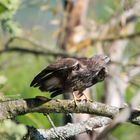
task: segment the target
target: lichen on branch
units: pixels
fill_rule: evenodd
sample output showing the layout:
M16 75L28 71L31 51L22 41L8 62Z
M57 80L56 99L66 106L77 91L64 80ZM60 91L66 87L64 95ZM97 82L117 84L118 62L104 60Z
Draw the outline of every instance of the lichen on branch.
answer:
M119 113L120 109L116 107L110 106L102 103L96 102L84 102L86 101L77 102L77 106L75 106L75 102L72 100L66 100L50 99L43 97L35 97L37 98L23 99L12 100L8 101L0 102L0 111L1 109L0 116L0 120L8 119L9 118L13 118L19 115L21 115L34 112L45 113L84 113L97 115L112 118ZM135 110L134 112L133 110L131 117L130 116L130 121L136 124L140 124L140 119L138 119L140 115L140 111Z

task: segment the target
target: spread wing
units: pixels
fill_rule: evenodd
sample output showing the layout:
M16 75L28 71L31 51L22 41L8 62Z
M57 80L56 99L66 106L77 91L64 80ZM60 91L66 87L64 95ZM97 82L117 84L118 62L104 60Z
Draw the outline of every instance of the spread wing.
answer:
M54 94L51 95L54 96L55 96L62 93L63 89L63 83L66 79L68 75L73 69L77 69L77 68L79 65L79 61L77 59L71 58L62 58L64 59L60 59L55 62L47 67L38 74L33 80L30 85L31 86L36 87L40 87L38 88L42 91L49 91Z

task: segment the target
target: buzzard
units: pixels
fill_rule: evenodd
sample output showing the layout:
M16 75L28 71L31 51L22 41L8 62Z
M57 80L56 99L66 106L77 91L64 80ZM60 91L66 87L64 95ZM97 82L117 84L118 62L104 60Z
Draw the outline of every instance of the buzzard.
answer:
M42 91L48 91L51 93L51 97L54 97L60 94L65 93L73 93L74 98L75 102L80 99L81 96L84 95L86 100L88 100L88 98L83 93L84 90L99 82L104 80L107 74L107 64L110 60L109 57L108 57L104 55L96 55L90 58L65 58L59 59L55 62L49 65L36 76L31 83L30 86L37 87ZM74 94L75 92L77 95L77 96Z

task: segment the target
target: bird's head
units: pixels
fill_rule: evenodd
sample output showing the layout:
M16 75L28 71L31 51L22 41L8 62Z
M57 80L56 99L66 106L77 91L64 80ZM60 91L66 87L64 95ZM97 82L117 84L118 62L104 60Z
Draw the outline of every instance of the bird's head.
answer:
M101 54L99 55L95 55L91 58L92 60L93 65L99 67L101 66L102 67L110 62L110 58L108 56Z
M110 61L110 58L108 56L104 55L100 54L102 55L96 55L91 58L92 60L92 71L96 72L95 71L97 72L96 79L98 82L101 81L103 81L107 75L108 71L107 69L107 65Z

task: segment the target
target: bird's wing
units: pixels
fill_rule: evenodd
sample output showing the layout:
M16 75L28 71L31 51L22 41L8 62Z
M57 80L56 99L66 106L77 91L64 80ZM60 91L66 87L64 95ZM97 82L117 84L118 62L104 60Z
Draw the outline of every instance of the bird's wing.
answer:
M64 59L60 59L55 62L47 67L38 74L33 80L30 85L30 86L34 86L35 87L39 85L39 84L45 80L50 79L52 76L53 78L55 73L56 74L58 72L63 74L63 76L69 72L70 71L77 68L79 63L80 62L76 59L72 58L62 58Z

